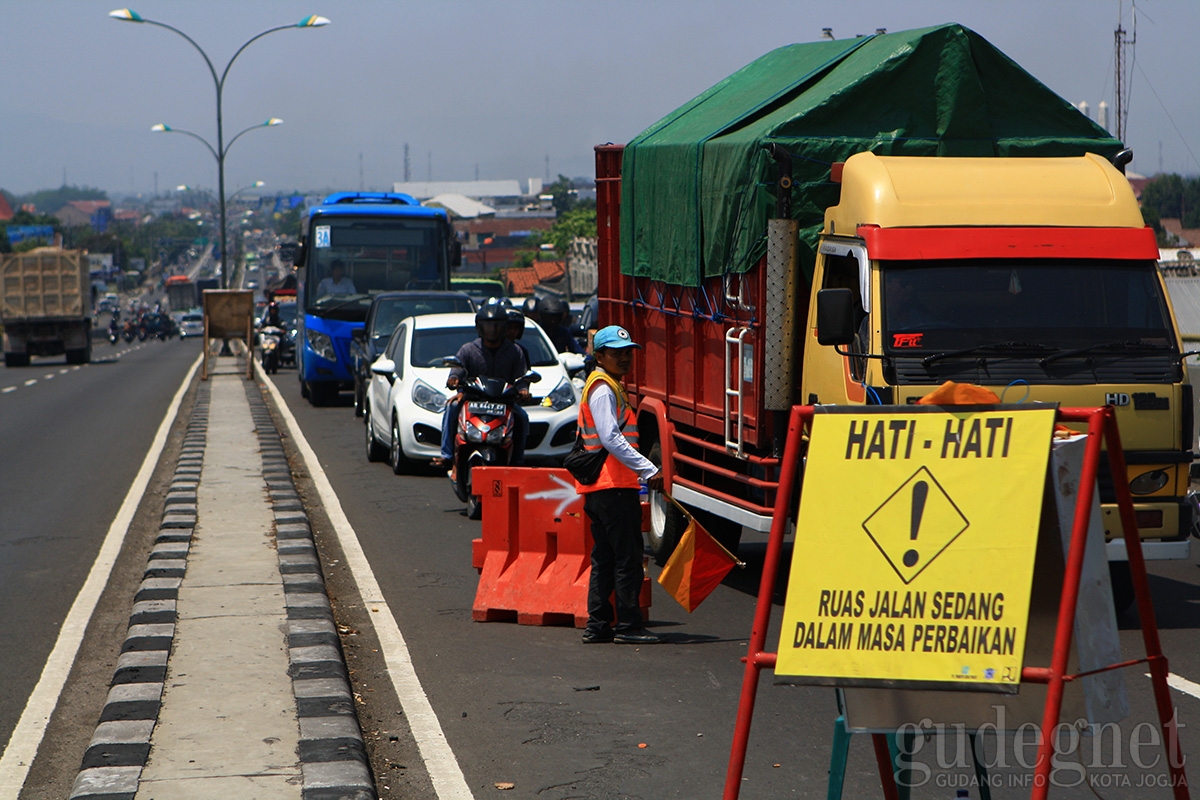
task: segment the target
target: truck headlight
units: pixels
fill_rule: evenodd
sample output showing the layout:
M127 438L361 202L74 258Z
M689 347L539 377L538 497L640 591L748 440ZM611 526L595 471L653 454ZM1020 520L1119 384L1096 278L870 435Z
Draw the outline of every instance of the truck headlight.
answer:
M547 397L550 405L554 410L560 411L568 408L575 404L575 393L570 381L563 379L558 385Z
M1148 495L1160 490L1166 486L1171 478L1164 470L1153 470L1135 477L1129 484L1130 493L1137 495Z
M327 334L310 329L306 329L306 336L310 347L316 354L329 361L336 362L337 358L331 339Z
M433 413L443 413L447 403L447 399L442 393L423 381L417 379L412 390L412 401L419 407Z

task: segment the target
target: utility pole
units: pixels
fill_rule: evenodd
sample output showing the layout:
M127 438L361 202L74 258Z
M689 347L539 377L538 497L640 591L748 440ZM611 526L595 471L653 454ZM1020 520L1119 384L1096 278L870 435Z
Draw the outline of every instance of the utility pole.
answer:
M1131 52L1136 42L1136 5L1132 3L1132 34L1126 39L1126 31L1120 23L1114 33L1115 56L1115 133L1118 140L1125 144L1125 139L1129 100L1129 87L1126 74L1132 68L1132 58L1126 59L1126 50Z

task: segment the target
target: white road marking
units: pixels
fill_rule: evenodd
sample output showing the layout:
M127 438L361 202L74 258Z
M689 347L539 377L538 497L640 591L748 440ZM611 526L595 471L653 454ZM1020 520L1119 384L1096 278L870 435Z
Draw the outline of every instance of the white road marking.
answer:
M274 399L290 435L308 469L339 542L377 634L388 671L439 800L473 800L473 795L416 673L404 638L375 578L358 539L318 459L271 378L262 371L261 363L254 361L257 378L264 383Z
M2 389L0 393L9 393L15 391L18 387L14 386L10 386Z
M112 523L89 573L62 625L57 639L25 708L0 758L0 800L14 800L18 797L77 654L84 634L122 546L130 524L159 459L185 393L203 358L198 357L185 377L168 408L138 473Z
M49 373L43 376L44 381L45 380L49 380L54 378L55 377L55 373Z
M1189 695L1200 700L1200 685L1173 673L1168 673L1167 682L1171 688ZM1151 677L1149 673L1145 673L1146 677Z

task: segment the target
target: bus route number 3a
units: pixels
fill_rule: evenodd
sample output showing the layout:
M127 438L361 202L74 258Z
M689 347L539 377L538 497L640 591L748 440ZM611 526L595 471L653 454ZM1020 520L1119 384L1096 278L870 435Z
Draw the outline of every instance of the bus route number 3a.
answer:
M331 230L329 225L317 225L315 231L315 239L314 246L317 248L331 248Z

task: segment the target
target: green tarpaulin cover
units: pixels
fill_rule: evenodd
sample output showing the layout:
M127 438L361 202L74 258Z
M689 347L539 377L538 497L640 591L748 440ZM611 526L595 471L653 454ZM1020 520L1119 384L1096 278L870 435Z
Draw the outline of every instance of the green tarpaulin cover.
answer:
M793 156L792 216L800 222L801 261L810 276L825 208L838 203L838 186L830 181L830 165L863 150L885 155L956 156L1072 156L1092 152L1111 158L1122 144L976 33L957 24L843 40L790 45L769 52L646 129L625 146L622 169L621 272L694 287L705 278L750 270L765 253L767 220L775 215L776 165L764 147L775 142Z

